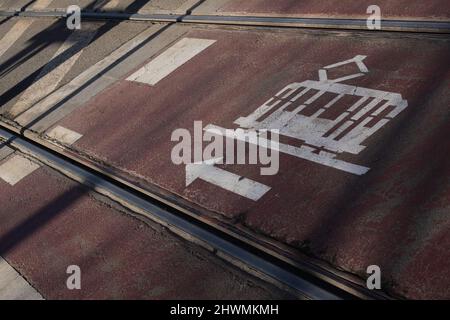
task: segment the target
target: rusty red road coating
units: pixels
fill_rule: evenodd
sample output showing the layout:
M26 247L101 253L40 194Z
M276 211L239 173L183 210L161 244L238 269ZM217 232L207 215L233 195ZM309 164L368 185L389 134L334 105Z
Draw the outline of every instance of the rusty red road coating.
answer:
M0 255L19 271L46 299L266 299L289 298L290 296L260 282L212 257L162 230L154 229L141 221L115 209L113 204L102 203L87 189L43 166L13 187L0 180ZM66 286L66 268L70 265L78 265L81 269L81 290L68 290Z
M381 7L383 18L394 18L417 19L421 18L430 19L450 19L450 5L448 1L444 0L431 0L427 1L415 0L398 0L394 1L390 0L369 1L339 0L318 1L312 0L279 0L275 1L271 0L228 0L218 10L219 13L231 13L275 15L305 15L329 17L350 17L367 18L367 8L371 5L375 4Z
M158 186L190 201L192 205L206 208L209 212L241 222L248 229L278 240L324 259L339 267L363 276L368 265L376 264L382 267L386 290L411 298L450 298L450 269L449 164L446 157L449 151L449 85L448 58L450 54L449 42L443 39L405 38L392 35L383 38L350 34L295 33L193 30L186 36L218 40L215 44L153 87L147 85L123 81L93 98L87 106L63 120L60 124L85 135L74 145L80 150L132 175L144 187ZM194 121L202 120L205 126L210 123L233 129L234 119L249 114L289 83L318 79L317 70L324 66L351 58L356 55L367 55L365 62L371 72L367 76L345 82L368 88L401 93L410 106L365 143L368 148L359 155L342 159L372 168L368 174L360 177L290 156L281 155L280 172L275 176L259 176L259 166L224 166L227 170L268 185L273 189L256 203L200 180L185 189L185 166L174 166L169 158L174 144L170 140L172 130L186 128L192 131Z

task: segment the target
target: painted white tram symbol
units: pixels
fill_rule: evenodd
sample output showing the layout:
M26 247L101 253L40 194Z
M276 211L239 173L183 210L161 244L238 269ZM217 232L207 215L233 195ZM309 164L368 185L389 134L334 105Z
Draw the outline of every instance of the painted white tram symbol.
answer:
M337 159L338 155L345 153L357 155L365 149L363 142L375 133L404 110L408 106L408 102L402 98L401 94L364 88L351 85L341 84L345 81L363 76L370 71L363 62L366 56L358 55L351 59L331 65L325 67L318 72L319 80L309 80L299 83L293 83L287 86L248 116L239 118L235 121L241 128L255 130L268 130L279 129L280 135L299 140L296 146L279 142L279 151L294 156L327 166L358 175L364 175L370 168L354 164ZM356 64L360 72L336 79L329 79L327 71L352 63ZM332 120L320 116L338 104L341 100L351 95L353 100L344 111ZM301 112L326 94L333 96L324 104L319 106L312 115L307 116ZM205 130L219 130L226 135L224 129L214 125L209 125Z

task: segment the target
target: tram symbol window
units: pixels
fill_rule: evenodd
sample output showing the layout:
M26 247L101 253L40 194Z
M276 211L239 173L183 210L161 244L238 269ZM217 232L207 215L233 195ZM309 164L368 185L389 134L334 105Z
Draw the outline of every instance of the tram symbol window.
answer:
M402 98L401 94L359 87L341 83L348 80L365 76L369 71L364 62L366 56L359 55L354 58L325 67L318 72L320 80L309 80L299 83L290 84L248 116L239 118L234 122L243 128L255 130L270 129L278 129L281 135L295 139L300 142L296 146L280 143L279 151L294 156L358 175L364 175L370 168L339 160L338 155L345 153L357 155L365 149L364 141L375 133L403 111L408 105L407 101ZM336 79L329 79L329 70L353 63L357 66L360 72ZM312 114L307 114L308 108L313 110ZM342 103L347 103L342 109ZM314 104L316 108L309 108ZM334 118L328 115L335 114Z

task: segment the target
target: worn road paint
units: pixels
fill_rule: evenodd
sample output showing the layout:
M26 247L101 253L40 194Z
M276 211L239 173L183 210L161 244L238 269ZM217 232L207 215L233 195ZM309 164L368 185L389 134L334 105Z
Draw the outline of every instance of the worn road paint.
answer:
M39 168L39 165L33 162L26 158L19 155L15 155L3 163L0 167L0 178L6 182L13 186L19 182L24 178Z
M197 179L201 179L224 189L254 201L258 200L272 188L257 182L226 171L216 167L213 165L222 159L219 158L197 163L194 163L186 165L186 186L188 186Z
M18 40L31 25L33 23L33 19L25 19L21 20L18 20L14 25L4 36L0 41L0 57L2 57L9 48Z
M200 53L216 42L216 40L199 39L191 38L184 38L168 49L129 77L126 79L129 81L133 81L151 85L153 86Z
M71 94L77 91L82 86L118 60L127 55L131 51L149 38L154 33L154 29L150 27L142 32L109 55L79 75L67 84L52 93L40 101L16 118L15 121L24 126L28 124L49 110L55 105Z
M17 116L54 91L82 54L85 48L92 40L96 33L96 29L91 26L91 30L83 30L83 32L72 32L50 60L45 66L38 76L36 81L26 89L19 99L11 109L10 113L13 117Z
M0 256L0 300L44 300L40 293L35 290L17 271L13 268Z
M7 158L10 155L15 151L9 147L5 145L2 145L1 141L0 143L0 161Z
M77 141L82 137L82 135L76 132L61 126L57 126L45 134L47 135L47 136L60 142L64 144L71 145L75 143Z

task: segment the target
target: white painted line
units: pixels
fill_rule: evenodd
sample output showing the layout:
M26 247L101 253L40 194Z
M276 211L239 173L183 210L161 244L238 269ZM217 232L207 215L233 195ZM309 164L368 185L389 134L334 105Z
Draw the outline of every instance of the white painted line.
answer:
M68 145L72 145L74 143L82 137L82 135L76 132L61 126L57 126L48 132L46 135L53 139L54 139L60 142Z
M116 61L120 59L145 41L154 34L155 30L153 28L149 27L109 55L79 75L67 84L52 93L16 118L15 121L22 125L26 125L37 118L50 109L55 105L71 94L77 91L80 87L103 71Z
M81 32L75 31L67 38L40 73L37 78L38 80L26 89L15 104L10 110L10 114L14 117L26 110L45 97L54 91L82 54L84 49L91 41L94 37L97 30L93 26L89 31L88 26Z
M201 179L229 191L255 201L259 200L262 196L268 192L271 188L263 184L257 182L226 171L216 167L213 165L223 159L219 158L217 159L208 160L200 163L195 163L186 165L186 186L188 186L197 179Z
M184 38L178 42L126 79L129 81L134 81L151 85L153 86L200 53L217 41L215 40L200 39L190 38Z
M10 155L15 151L9 147L5 145L2 146L0 141L0 161L4 159Z
M25 19L21 20L18 20L12 27L3 37L0 41L0 57L4 55L4 54L22 35L29 27L33 22L33 19Z
M13 186L40 167L39 165L33 162L26 158L19 155L15 155L9 159L0 166L0 178L6 182Z
M331 134L329 136L330 139L334 139L340 135L352 125L356 122L350 121L346 121L345 123L338 128Z
M0 256L0 300L43 300L43 297L13 268Z

